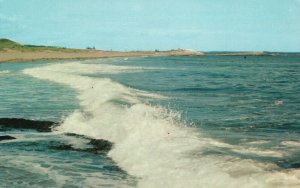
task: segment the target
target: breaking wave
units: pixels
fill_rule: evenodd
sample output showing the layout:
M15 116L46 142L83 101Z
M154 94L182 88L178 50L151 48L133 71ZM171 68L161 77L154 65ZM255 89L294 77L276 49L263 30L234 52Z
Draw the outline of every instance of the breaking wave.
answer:
M289 170L281 171L277 165L266 163L260 163L253 160L245 160L222 154L207 155L207 150L222 148L230 148L240 153L247 152L259 153L263 155L274 154L270 151L247 151L243 148L220 142L206 137L198 130L186 126L184 122L180 121L180 114L161 106L154 106L147 103L147 98L163 98L164 96L127 87L108 78L97 78L84 75L97 73L114 74L128 72L145 71L139 67L116 66L105 64L86 64L79 62L72 62L60 64L54 64L36 68L26 69L22 72L39 79L44 79L69 86L78 92L78 98L82 107L64 119L63 123L54 130L65 133L74 133L100 139L104 139L114 143L114 147L107 153L119 166L130 174L138 178L138 187L147 188L160 187L169 188L190 187L276 187L295 187L299 185L300 171L296 170Z

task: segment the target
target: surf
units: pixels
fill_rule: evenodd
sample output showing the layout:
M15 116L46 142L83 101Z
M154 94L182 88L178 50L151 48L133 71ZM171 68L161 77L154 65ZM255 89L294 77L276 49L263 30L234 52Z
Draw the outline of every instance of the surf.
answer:
M71 87L78 93L77 97L81 107L65 118L60 126L54 128L57 133L73 133L99 139L108 140L114 144L113 148L108 152L108 156L112 158L120 167L128 173L138 178L138 187L210 187L278 187L283 186L296 187L299 182L299 171L295 170L285 171L280 171L275 164L262 163L252 160L245 160L224 154L218 154L218 148L225 148L234 149L238 152L244 152L244 149L209 138L193 128L188 126L181 118L180 113L162 106L152 105L148 102L154 98L158 99L168 97L132 88L116 82L108 78L93 77L92 74L116 74L143 71L148 71L140 67L111 65L101 63L70 62L53 64L23 70L23 73L38 79L44 79ZM217 154L211 155L206 154L214 149ZM278 177L282 177L281 182L276 181Z

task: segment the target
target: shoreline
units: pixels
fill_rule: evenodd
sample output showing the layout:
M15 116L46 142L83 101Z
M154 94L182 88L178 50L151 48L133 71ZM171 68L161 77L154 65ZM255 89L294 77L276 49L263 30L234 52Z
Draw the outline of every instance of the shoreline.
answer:
M112 51L90 50L79 50L73 51L55 50L47 50L29 51L25 51L9 49L10 50L4 50L0 51L0 63L19 62L17 61L23 62L27 61L48 60L60 60L77 59L75 60L82 59L91 59L102 58L125 57L141 57L146 56L150 57L163 56L200 56L204 55L203 53L186 50L182 50L160 51L142 51L126 52Z
M115 58L138 57L147 57L170 56L201 56L205 55L210 56L244 56L245 59L247 55L248 56L282 56L295 55L300 56L300 53L296 52L292 53L276 52L268 52L264 51L260 52L243 51L237 52L224 51L218 52L200 52L189 50L181 49L162 51L154 50L156 51L117 51L97 50L94 48L83 49L69 48L54 46L47 46L39 45L41 46L31 45L23 45L14 41L7 39L0 39L0 63L21 62L31 62L41 60L82 60L86 59L109 58Z

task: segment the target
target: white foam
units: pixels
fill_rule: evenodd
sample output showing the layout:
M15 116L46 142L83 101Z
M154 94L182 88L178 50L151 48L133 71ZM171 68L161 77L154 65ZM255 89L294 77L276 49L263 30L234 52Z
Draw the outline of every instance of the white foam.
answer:
M11 72L8 70L2 70L4 71L0 71L0 75L9 74Z
M299 148L300 146L300 142L298 141L282 141L281 144L282 145L290 147L294 147Z
M270 167L251 160L243 160L227 156L201 155L209 147L227 147L234 150L234 146L203 137L199 132L187 127L181 121L178 113L159 106L151 106L144 103L142 98L154 95L129 88L105 78L94 78L81 75L93 73L117 73L129 71L141 71L141 68L94 64L83 64L79 62L56 64L38 68L26 69L24 73L40 79L45 79L70 86L78 92L78 98L82 107L66 118L61 126L55 129L60 132L70 132L108 140L114 143L114 147L108 154L118 165L130 174L139 178L138 187L147 188L160 187L169 188L190 187L271 187L277 185L270 172ZM274 153L266 152L262 155L274 155ZM239 146L236 150L244 152ZM251 152L259 152L255 148ZM264 180L268 176L268 181ZM285 182L288 186L289 181Z
M251 154L255 155L269 157L267 156L272 157L276 157L278 158L283 157L285 156L285 152L284 151L272 150L268 149L262 150L258 148L252 147L242 148L244 147L238 147L232 150L239 153L247 154Z
M258 140L256 141L252 141L248 142L248 141L244 144L251 145L261 145L270 143L270 140Z

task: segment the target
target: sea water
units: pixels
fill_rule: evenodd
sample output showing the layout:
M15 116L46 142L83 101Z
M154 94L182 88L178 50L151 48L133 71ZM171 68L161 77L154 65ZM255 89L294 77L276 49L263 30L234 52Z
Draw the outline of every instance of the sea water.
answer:
M300 56L250 56L246 58L238 56L203 56L201 57L163 57L115 58L75 61L64 61L9 63L0 64L0 118L22 118L32 120L43 120L54 121L58 123L51 132L40 132L26 129L1 129L0 135L10 135L17 139L0 141L0 187L165 187L188 187L300 187L300 98ZM108 152L91 152L90 139L106 140L113 144Z

